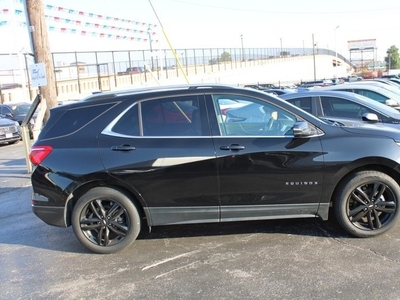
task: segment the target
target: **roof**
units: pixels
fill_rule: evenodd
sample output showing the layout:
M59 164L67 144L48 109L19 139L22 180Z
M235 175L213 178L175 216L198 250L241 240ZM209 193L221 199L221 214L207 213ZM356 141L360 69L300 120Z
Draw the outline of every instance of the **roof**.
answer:
M158 86L144 87L131 89L114 91L104 92L97 92L81 100L86 101L107 98L127 95L132 94L137 94L149 92L170 91L178 90L209 89L237 89L238 87L230 85L218 84L184 84L180 85L174 85Z

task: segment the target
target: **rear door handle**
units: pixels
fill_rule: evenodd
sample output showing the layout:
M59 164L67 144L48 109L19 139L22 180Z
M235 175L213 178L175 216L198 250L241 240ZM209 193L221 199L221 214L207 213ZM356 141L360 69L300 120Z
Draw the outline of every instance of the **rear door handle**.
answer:
M136 149L135 147L125 144L117 146L113 146L110 148L114 151L131 151Z
M227 146L220 146L220 150L229 150L233 151L244 150L245 148L245 147L238 144L231 144Z

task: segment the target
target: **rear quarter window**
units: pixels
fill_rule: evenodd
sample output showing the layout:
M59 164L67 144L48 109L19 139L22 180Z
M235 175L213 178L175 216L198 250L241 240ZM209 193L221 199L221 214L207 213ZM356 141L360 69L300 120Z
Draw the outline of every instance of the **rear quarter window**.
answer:
M50 111L50 118L47 123L45 127L42 131L43 136L40 138L50 138L63 136L71 134L78 131L94 120L102 116L104 113L115 105L115 103L106 103L108 104L93 105L89 105L85 107L80 106L75 108L73 107L66 110L60 107Z

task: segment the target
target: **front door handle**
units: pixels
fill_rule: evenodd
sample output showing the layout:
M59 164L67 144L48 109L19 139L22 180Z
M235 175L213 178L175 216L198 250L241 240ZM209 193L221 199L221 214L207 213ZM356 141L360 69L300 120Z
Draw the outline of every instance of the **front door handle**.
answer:
M123 145L116 146L112 146L111 149L114 151L131 151L136 149L136 148L127 144L123 144Z
M229 150L233 151L244 150L245 148L245 147L238 144L231 144L227 146L220 146L220 150Z

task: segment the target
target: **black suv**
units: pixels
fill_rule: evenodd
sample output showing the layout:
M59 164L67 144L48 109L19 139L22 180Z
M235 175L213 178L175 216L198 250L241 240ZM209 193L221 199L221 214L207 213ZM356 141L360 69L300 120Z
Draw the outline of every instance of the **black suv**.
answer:
M79 241L90 250L100 253L117 252L133 243L142 228L160 225L316 217L327 220L331 208L342 227L349 233L358 237L368 237L378 235L393 227L399 217L400 183L400 132L394 129L343 127L321 120L283 100L256 90L219 85L184 85L172 87L161 87L95 94L78 102L52 108L48 121L31 149L30 160L36 166L31 177L33 192L32 204L34 213L48 224L63 227L72 226Z

